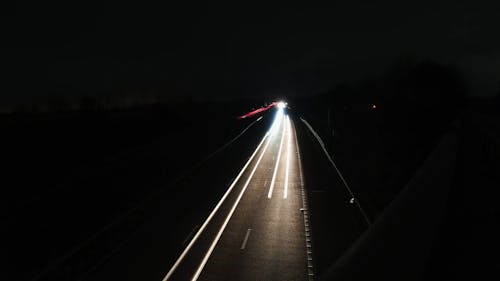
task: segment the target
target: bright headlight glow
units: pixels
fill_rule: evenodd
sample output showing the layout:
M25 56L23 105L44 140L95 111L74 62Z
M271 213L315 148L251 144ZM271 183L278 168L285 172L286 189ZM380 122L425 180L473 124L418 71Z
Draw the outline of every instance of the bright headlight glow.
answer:
M284 102L281 101L277 103L277 107L283 109L281 108L285 108L287 104Z

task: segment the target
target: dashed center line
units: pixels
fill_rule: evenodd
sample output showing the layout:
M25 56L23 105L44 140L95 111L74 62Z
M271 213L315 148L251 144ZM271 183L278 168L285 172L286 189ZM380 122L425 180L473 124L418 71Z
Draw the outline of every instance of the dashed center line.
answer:
M240 249L243 250L245 249L246 245L252 229L248 229L246 233L245 237L243 241Z
M214 249L233 214L249 184L253 177L267 149L270 142L271 138L269 137L256 163L246 181L237 198L225 219L223 223L215 237L212 243L201 262L191 280L192 281L196 281L199 277L202 271Z

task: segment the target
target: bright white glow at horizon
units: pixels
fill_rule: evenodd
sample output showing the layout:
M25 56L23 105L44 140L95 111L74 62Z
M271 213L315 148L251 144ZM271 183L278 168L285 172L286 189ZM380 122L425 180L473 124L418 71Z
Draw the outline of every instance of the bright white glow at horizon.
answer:
M272 124L270 129L268 130L268 134L271 135L275 135L279 128L283 119L284 119L284 111L282 108L278 108L278 110L275 115L275 117Z
M286 103L282 101L281 101L277 103L277 107L280 109L282 109L286 107L287 103Z
M286 128L286 119L285 119L283 114L281 114L281 116L280 120L284 121L279 123L283 123L283 126L282 135L279 148L275 166L268 194L268 195L269 200L272 196L273 191L276 179L278 169L281 157L283 144L284 143ZM280 109L281 113L282 112L284 110Z

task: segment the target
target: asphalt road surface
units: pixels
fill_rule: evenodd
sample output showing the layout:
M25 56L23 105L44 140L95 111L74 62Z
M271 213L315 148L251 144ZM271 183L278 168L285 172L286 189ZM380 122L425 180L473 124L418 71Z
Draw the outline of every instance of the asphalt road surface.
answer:
M253 280L310 280L313 270L307 202L305 200L304 183L295 125L285 109L278 109L270 116L266 115L260 125L249 130L241 140L230 146L228 151L221 154L234 159L227 161L217 160L207 167L206 172L192 177L193 182L183 192L178 203L168 204L160 197L145 209L145 216L152 217L127 243L103 264L85 276L84 280ZM251 156L246 159L234 157L249 140L259 136L253 143L253 150L247 150ZM221 184L227 186L219 191ZM171 198L180 197L172 194Z
M201 227L193 235L190 242L166 275L164 280L308 280L308 253L306 241L306 231L304 217L300 165L294 126L284 109L279 109L272 125L247 163L233 182L224 196Z

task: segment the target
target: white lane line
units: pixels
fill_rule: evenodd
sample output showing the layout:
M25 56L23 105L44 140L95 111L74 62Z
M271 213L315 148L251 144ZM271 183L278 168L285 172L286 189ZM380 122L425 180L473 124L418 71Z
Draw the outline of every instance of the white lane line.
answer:
M247 231L244 239L240 249L243 250L245 249L250 233L252 229L248 229Z
M273 174L269 190L268 195L269 200L272 196L272 194L274 187L276 178L280 160L281 156L281 153L283 145L285 134L285 129L286 127L284 123L283 125L282 136L279 149Z
M196 281L200 275L210 256L218 242L222 234L226 227L234 212L249 184L263 157L266 151L269 144L271 138L268 139L255 165L237 198L225 220L207 252L197 270L193 276L191 280Z
M252 161L255 156L266 139L266 137L269 141L269 133L266 134L261 141L258 146L249 159L238 175L233 182L224 195L210 214L198 231L191 241L181 254L174 264L163 279L163 281L167 281L172 275L190 250L199 237L211 220L232 190L244 172ZM266 147L267 147L268 141Z
M288 115L286 115L286 124L288 129L287 148L286 168L285 173L284 196L283 194L283 199L287 199L288 194L289 174L290 164L290 160L291 154L290 156L291 146L291 125L290 120Z

